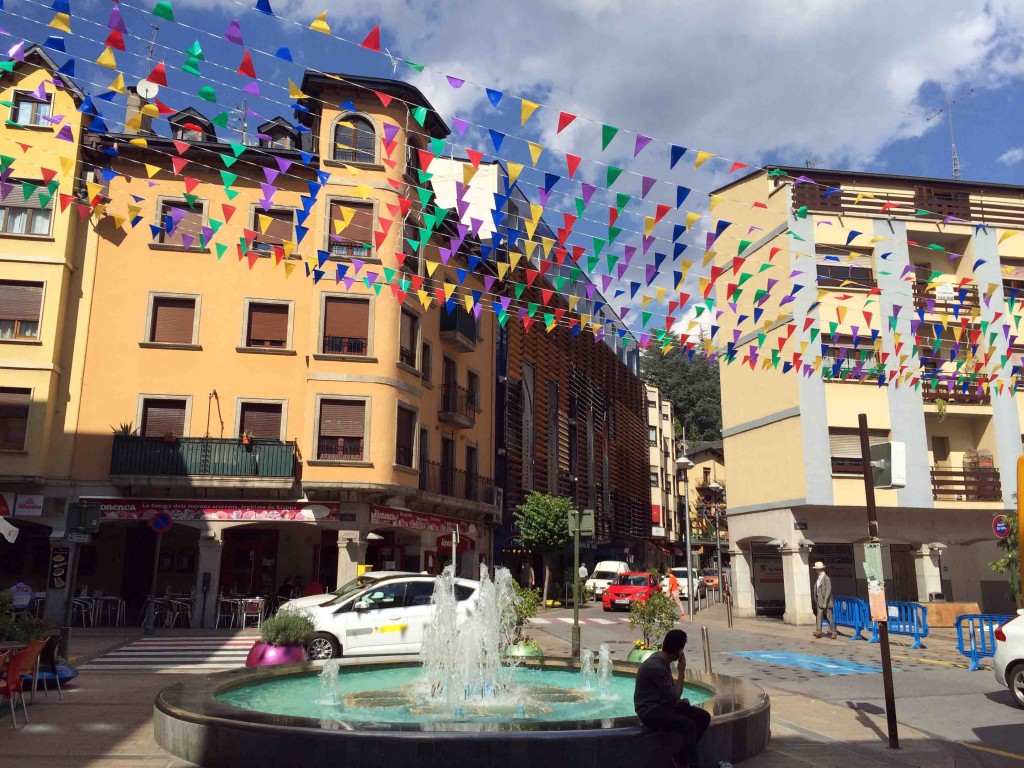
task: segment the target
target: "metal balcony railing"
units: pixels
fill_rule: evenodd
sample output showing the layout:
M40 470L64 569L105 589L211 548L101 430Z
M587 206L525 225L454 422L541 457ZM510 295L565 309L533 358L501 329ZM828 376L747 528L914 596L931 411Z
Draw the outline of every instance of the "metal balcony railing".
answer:
M363 337L350 337L324 336L322 354L329 354L356 355L366 356L367 352L367 338Z
M364 457L364 442L362 438L339 437L321 437L318 441L317 459L332 461L362 461Z
M932 467L931 474L934 500L968 501L1002 501L1002 495L999 469L992 467L986 468L982 467L970 469L951 469Z
M413 464L413 451L411 446L397 445L396 448L396 463L399 465L412 468Z
M474 351L477 344L477 322L471 313L461 308L456 308L454 312L449 313L442 310L440 321L440 336L442 340L451 344L462 351Z
M436 462L430 461L420 468L420 479L419 486L421 490L454 498L483 503L493 503L493 479L477 474L469 474L464 470Z
M975 286L953 287L953 296L952 300L937 297L937 286L933 283L929 288L929 282L922 280L916 280L913 287L914 308L931 312L948 313L969 311L980 307L978 291Z
M114 435L110 468L110 475L230 476L237 477L287 478L295 476L296 466L295 442L255 439L245 446L239 439L197 438L177 438L173 440L127 435Z
M438 415L439 421L461 428L468 428L474 426L476 419L476 412L473 395L466 387L447 385L442 391L442 401Z
M961 385L949 382L934 382L930 383L926 380L922 389L922 398L925 403L932 403L940 399L945 401L949 404L968 405L986 404L990 403L990 394L986 391L979 392L976 384L969 385L965 388Z

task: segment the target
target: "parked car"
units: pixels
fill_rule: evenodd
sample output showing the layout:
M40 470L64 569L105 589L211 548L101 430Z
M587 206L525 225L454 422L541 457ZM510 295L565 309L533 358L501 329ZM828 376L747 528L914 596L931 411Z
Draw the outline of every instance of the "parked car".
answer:
M585 582L585 586L592 590L596 599L600 599L605 590L618 575L630 570L629 566L626 562L618 561L601 561L596 564L594 571Z
M314 622L316 633L307 648L310 660L320 660L346 656L393 654L417 654L421 650L425 628L432 619L436 608L431 603L436 577L414 574L372 580L364 587L339 596L323 605L303 606L296 600L285 604L280 610L305 610ZM477 601L479 582L459 578L454 581L460 615L464 616L473 610Z
M719 574L717 568L707 568L703 570L704 577L704 581L707 588L716 589L718 588L719 580Z
M375 582L400 576L410 576L415 574L410 572L398 571L369 571L347 582L335 590L326 593L301 597L283 602L280 607L286 605L291 609L303 609L320 606L335 602L339 599L362 589Z
M605 611L609 611L621 609L629 610L634 602L647 600L655 592L661 592L662 588L657 577L647 572L626 572L618 575L604 591L602 598L602 606Z
M995 677L999 683L1010 690L1015 704L1024 709L1024 617L1019 610L1018 615L998 627L994 633L996 642L993 660Z
M678 583L678 596L682 599L688 599L688 581L686 575L688 570L684 567L674 567L669 570L676 576ZM703 576L694 569L691 573L691 580L694 586L694 599L706 597L707 592L707 587ZM669 587L669 580L667 576L662 578L661 583L662 590L667 592Z

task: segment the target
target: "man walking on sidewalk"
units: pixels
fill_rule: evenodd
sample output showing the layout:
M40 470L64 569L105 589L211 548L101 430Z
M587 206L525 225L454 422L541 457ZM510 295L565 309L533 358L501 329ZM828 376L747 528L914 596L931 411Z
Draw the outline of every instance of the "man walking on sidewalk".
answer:
M816 615L816 627L815 638L821 638L823 633L823 620L828 622L831 639L837 639L833 614L833 598L831 580L825 572L825 566L820 560L814 563L814 568L818 575L814 588Z

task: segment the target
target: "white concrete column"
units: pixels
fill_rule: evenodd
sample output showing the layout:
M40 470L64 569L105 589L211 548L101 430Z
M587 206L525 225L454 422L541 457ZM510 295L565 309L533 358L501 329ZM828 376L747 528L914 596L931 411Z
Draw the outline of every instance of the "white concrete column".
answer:
M929 593L942 592L938 552L933 551L926 545L921 545L915 553L915 573L917 584L918 599L922 602L927 601Z
M357 539L359 532L349 531L338 531L338 540L337 588L357 577L357 567L365 558L367 544L365 540L361 541Z
M755 599L753 590L751 556L751 551L736 547L729 550L731 573L731 585L734 614L738 617L754 617L756 613Z
M780 549L783 570L786 606L784 616L785 623L797 625L813 624L815 620L811 590L810 571L808 561L809 551L798 549Z
M201 534L198 543L198 553L195 592L195 601L193 611L193 627L213 628L216 623L217 600L220 588L219 579L221 567L222 548L223 542L217 538L207 538ZM210 573L210 584L205 596L205 611L203 607L203 581L204 573Z

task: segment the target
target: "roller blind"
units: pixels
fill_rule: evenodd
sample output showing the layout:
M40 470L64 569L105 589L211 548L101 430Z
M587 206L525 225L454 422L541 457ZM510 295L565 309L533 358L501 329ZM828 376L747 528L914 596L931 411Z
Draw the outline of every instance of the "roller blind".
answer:
M247 346L285 347L287 341L289 308L286 304L250 303L249 308Z
M240 432L250 431L255 438L277 440L281 439L281 428L282 406L278 404L252 403L243 403L241 407Z
M163 297L155 297L153 301L152 324L150 341L156 343L193 344L193 339L195 308L195 299L190 299Z
M262 233L256 238L259 242L272 245L280 245L287 241L293 241L293 231L294 213L292 209L275 209L265 213L260 210L256 211L254 224L257 231ZM266 224L266 229L262 232L264 224Z
M177 437L183 437L186 408L186 402L182 400L146 400L143 405L142 436L147 437L162 437L169 433Z
M28 417L31 398L31 393L30 389L7 388L0 388L0 448L10 450L20 450L24 448L27 431Z
M401 315L400 330L400 346L407 350L415 351L416 331L418 317L410 312L402 311Z
M26 320L38 322L40 317L43 288L43 283L16 282L12 281L1 281L0 286L0 320Z
M336 337L368 338L369 303L363 300L335 298L326 298L325 303L324 335Z
M331 219L330 232L332 242L366 244L372 247L373 241L373 203L339 202L333 202L330 207Z
M861 453L859 433L856 429L844 429L834 428L829 430L830 453L831 457L852 458L861 458ZM888 433L883 430L869 430L869 445L875 445L888 441Z
M321 437L364 437L365 403L360 401L326 400L321 402L320 423L319 433Z
M186 244L190 247L198 246L204 220L202 202L198 200L195 204L195 208L191 208L186 202L168 202L162 202L161 211L162 218L160 223L164 228L162 242L177 245L186 245L183 234L192 239ZM173 220L172 211L181 211L182 215L169 235L167 232L169 220Z

